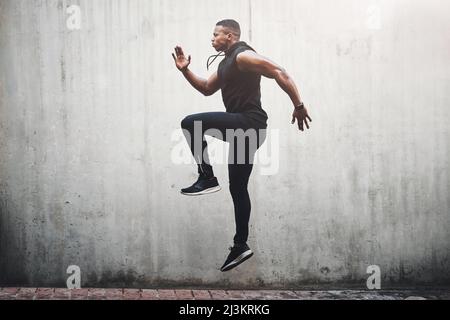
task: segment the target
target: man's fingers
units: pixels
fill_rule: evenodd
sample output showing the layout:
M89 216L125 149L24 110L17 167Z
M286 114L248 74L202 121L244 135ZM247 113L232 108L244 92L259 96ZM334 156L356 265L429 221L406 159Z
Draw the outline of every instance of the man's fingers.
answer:
M304 119L305 124L307 128L308 130L309 128L309 126L306 119Z
M191 61L191 55L189 55L188 60L190 64Z
M176 46L175 50L178 58L179 56L183 55L183 53L181 48L182 47Z
M307 117L308 118L311 123L312 121L312 120L309 116L308 114Z
M291 122L291 124L294 124L295 122L295 118L293 115Z
M176 58L174 53L172 53L172 56L175 62L176 62Z
M303 121L301 121L298 119L297 118L298 122L297 120L299 130L303 131Z

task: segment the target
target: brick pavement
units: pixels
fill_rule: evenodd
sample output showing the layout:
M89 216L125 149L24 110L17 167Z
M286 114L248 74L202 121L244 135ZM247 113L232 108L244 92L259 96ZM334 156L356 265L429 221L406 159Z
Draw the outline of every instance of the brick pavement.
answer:
M353 300L357 299L368 300L427 300L450 299L450 289L432 290L388 290L370 291L348 290L310 291L304 290L219 290L161 289L111 289L93 288L73 289L73 290L61 288L0 288L0 300L325 300Z

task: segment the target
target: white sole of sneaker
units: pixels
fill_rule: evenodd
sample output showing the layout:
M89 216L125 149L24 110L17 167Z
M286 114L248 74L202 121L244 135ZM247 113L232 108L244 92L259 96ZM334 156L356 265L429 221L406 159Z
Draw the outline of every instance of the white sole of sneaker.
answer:
M228 271L232 269L248 259L253 255L253 252L251 250L247 250L231 262L225 266L220 270L223 272Z
M216 187L209 188L199 192L195 193L185 193L181 191L180 192L181 194L191 196L197 196L202 195L209 194L217 192L221 190L221 188L220 186L216 186Z

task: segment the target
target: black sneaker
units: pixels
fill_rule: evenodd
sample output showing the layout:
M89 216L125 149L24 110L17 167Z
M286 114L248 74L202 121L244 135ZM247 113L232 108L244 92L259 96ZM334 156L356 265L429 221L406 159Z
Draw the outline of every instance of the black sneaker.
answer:
M218 183L218 181L216 177L212 177L208 178L200 175L197 181L191 186L190 187L181 189L181 193L185 195L188 195L195 196L213 193L221 190L221 188Z
M248 259L253 256L253 253L247 244L239 245L236 244L228 249L231 251L226 260L224 264L221 268L220 270L223 272L228 271L234 268Z

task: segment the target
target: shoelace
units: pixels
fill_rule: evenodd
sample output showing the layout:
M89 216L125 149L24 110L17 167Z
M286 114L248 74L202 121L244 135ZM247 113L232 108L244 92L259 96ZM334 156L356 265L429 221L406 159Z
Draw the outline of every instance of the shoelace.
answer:
M212 55L208 58L207 63L207 70L209 70L209 66L218 58L216 57L223 56L225 56L225 52L221 51L218 54L214 55ZM211 62L210 64L209 61L213 56L214 58ZM223 55L222 54L223 52Z

